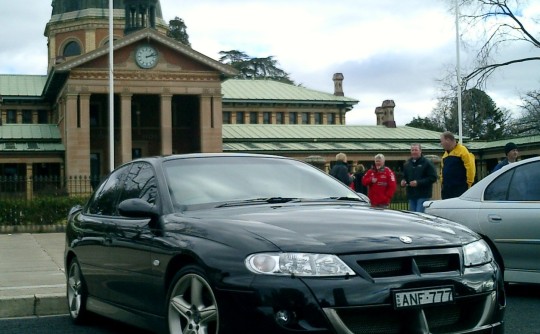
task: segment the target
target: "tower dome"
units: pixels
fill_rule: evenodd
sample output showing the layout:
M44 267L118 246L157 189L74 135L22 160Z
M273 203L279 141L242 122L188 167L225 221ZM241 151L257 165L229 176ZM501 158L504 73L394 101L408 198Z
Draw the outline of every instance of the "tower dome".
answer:
M101 15L105 17L108 15L109 3L107 0L52 0L52 17L59 15L61 16L64 14L71 13L78 17L84 16L86 10L93 9L99 11L91 11L96 15L101 11ZM127 3L136 3L142 1L115 0L113 4L114 9L125 9ZM156 17L159 19L163 19L159 0L156 1Z

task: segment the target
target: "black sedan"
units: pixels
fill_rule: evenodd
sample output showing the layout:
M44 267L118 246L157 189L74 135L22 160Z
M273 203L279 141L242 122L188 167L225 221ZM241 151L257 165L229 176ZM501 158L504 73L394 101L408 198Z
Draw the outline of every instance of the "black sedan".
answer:
M163 333L481 333L502 333L505 298L501 273L487 244L475 233L461 225L427 215L372 208L357 194L320 170L298 160L273 156L238 154L193 154L140 159L120 166L102 182L85 206L72 208L68 217L65 256L69 312L75 323L85 323L95 313Z

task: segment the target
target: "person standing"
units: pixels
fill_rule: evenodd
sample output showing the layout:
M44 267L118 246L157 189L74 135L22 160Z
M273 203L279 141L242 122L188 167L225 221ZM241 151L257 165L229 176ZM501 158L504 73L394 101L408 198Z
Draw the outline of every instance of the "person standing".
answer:
M347 157L345 153L338 153L336 156L336 163L332 168L329 174L348 186L353 182L353 177L350 175L347 164Z
M375 165L365 173L362 179L362 184L368 188L368 196L373 207L381 207L385 208L389 206L396 189L396 180L395 175L391 169L385 166L385 158L383 154L377 154L374 158Z
M441 164L441 180L442 184L441 197L443 199L458 197L462 195L466 190L472 186L475 178L475 165L474 156L470 153L466 147L459 143L457 141L453 133L446 131L441 134L440 139L441 145L445 151L442 157Z
M354 185L354 189L357 193L361 193L365 195L367 195L367 187L362 184L362 179L365 173L365 168L363 164L359 163L357 166L357 170L355 174L354 175L354 182L353 180Z
M422 154L421 145L416 143L410 145L411 156L404 165L404 176L400 183L401 187L406 187L406 193L408 200L409 210L416 212L424 212L423 203L432 197L432 192L433 184L437 179L437 173L433 164L429 159L425 158Z
M512 163L516 161L519 153L518 154L518 149L516 144L512 142L510 142L506 144L504 149L506 158L504 159L496 165L492 172L494 172L506 165Z

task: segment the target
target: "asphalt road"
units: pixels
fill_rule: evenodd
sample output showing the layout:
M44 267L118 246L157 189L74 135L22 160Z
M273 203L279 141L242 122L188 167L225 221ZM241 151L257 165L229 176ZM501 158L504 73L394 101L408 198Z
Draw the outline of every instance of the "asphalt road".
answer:
M103 318L97 317L95 323L89 326L74 326L69 318L66 314L65 316L56 316L36 318L0 319L0 333L5 334L26 334L30 333L39 334L121 334L127 333L134 334L151 334L151 333L134 328L127 325ZM505 332L513 334L540 334L540 318L538 315L540 311L540 285L517 285L511 284L508 289L508 300L505 318L506 322Z

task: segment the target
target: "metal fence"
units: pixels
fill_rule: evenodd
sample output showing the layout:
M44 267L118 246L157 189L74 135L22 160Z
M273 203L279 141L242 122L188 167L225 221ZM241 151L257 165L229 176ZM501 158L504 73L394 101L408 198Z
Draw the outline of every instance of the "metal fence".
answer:
M36 176L32 177L10 176L0 176L0 199L5 198L15 198L31 200L35 198L44 197L89 196L101 180L91 178L88 176L74 176L66 178L61 178L57 176ZM398 186L391 204L391 209L404 210L408 210L408 203L406 198L405 189Z
M46 196L50 197L63 196L87 196L93 191L93 187L99 183L99 180L94 180L87 176L74 176L66 178L62 178L57 176L35 176L31 177L19 176L0 176L0 198L16 198L32 200L37 197Z

